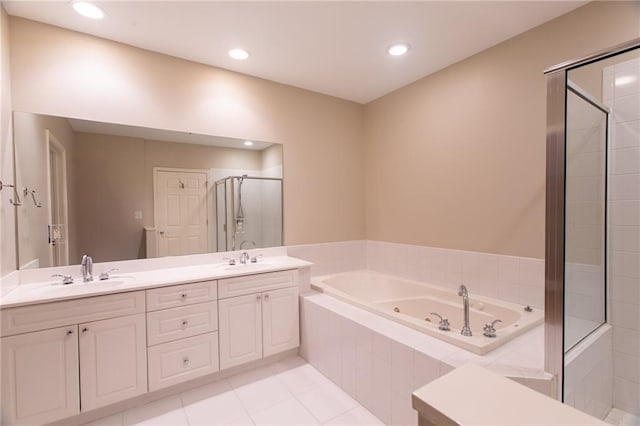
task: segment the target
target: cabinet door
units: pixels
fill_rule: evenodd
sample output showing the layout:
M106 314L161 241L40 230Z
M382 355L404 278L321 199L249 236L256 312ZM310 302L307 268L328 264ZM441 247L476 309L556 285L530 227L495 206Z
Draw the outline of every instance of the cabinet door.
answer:
M2 420L8 424L44 424L79 413L78 362L78 348L77 325L38 332L28 333L0 339L2 362L1 372L2 392Z
M263 294L263 355L267 356L300 346L299 345L299 327L298 304L298 287L292 287L270 291Z
M220 370L258 359L262 358L262 328L261 307L262 297L259 293L250 295L220 300L218 307L219 312L220 364Z
M82 411L86 411L139 395L147 391L146 339L145 314L134 315L82 324L79 327L80 376L81 404Z

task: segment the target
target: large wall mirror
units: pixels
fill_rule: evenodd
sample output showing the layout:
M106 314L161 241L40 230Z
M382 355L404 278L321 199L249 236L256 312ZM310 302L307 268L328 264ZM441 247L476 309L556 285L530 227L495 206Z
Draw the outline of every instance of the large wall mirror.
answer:
M138 127L14 111L14 125L16 176L20 204L17 208L18 261L20 269L78 264L83 253L91 255L96 262L101 262L193 254L282 245L283 213L282 209L283 169L282 146L278 144Z

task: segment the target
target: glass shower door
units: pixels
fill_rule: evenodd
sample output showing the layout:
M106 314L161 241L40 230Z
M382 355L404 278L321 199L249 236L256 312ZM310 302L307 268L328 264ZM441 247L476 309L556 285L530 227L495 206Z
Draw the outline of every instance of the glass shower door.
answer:
M567 88L566 125L566 166L565 245L565 318L564 351L568 351L606 321L606 242L607 130L608 110L570 81Z

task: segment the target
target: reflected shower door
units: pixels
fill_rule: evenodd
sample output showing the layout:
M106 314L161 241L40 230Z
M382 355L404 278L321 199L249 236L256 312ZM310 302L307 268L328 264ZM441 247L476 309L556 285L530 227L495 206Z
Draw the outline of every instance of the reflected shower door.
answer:
M564 345L565 353L606 321L606 211L608 111L591 98L578 87L570 82L567 90L566 133L566 185L565 228L565 299L564 320L565 324Z

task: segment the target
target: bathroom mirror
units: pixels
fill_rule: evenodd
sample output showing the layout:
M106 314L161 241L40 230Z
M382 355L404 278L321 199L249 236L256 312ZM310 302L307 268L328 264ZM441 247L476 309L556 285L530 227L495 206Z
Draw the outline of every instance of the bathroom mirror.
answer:
M22 269L77 264L83 254L90 254L95 262L126 260L233 250L241 248L282 246L282 179L283 173L282 146L278 144L106 123L14 111L14 129L16 176L21 203L17 207L18 267Z

